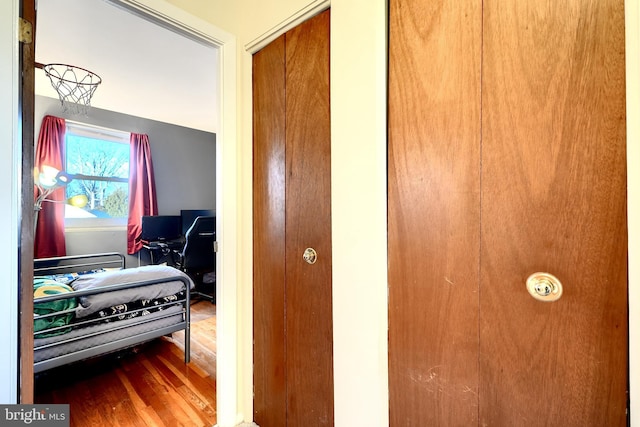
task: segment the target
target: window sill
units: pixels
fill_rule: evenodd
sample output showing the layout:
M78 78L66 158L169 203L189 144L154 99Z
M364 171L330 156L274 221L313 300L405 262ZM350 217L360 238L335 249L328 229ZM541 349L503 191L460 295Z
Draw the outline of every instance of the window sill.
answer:
M98 226L65 226L65 233L76 233L80 232L84 233L89 232L98 232L127 231L127 225L100 225Z
M127 218L67 218L65 221L65 231L69 232L106 231L112 231L127 230Z

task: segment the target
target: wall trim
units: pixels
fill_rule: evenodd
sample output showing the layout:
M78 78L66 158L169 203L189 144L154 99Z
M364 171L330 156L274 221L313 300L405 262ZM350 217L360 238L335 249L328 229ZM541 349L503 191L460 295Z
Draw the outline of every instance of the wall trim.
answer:
M19 85L20 55L17 24L21 8L18 0L3 1L0 7L0 19L2 23L3 35L0 41L0 54L2 58L0 65L0 85L4 94L0 103L0 136L3 141L0 151L0 176L5 183L0 192L0 201L4 208L0 214L1 228L5 243L0 250L0 268L6 272L0 305L0 317L3 327L0 333L0 337L5 347L0 356L0 363L3 368L0 372L0 402L8 404L18 403L20 398L20 361L19 354L20 342L18 321L20 302L19 296L20 276L19 256L21 245L20 235L21 201L22 127L19 112L21 108Z
M254 54L260 50L285 32L330 7L331 0L315 0L310 3L293 14L289 17L248 43L244 47L250 54Z
M238 156L237 151L237 108L236 104L237 90L237 45L235 36L163 0L107 0L113 4L123 8L143 18L198 42L218 47L220 54L218 85L221 89L218 100L220 107L220 128L216 135L216 193L217 239L220 249L216 258L218 283L225 284L216 288L217 308L217 410L219 427L235 426L242 417L242 411L239 401L239 376L238 316L239 308L237 278L238 274L237 243L240 238L237 225L238 202L237 175Z
M235 38L232 35L168 3L164 0L107 0L109 3L126 10L146 20L154 23L166 29L182 35L196 42L204 44L208 46L221 47L228 43L229 38Z

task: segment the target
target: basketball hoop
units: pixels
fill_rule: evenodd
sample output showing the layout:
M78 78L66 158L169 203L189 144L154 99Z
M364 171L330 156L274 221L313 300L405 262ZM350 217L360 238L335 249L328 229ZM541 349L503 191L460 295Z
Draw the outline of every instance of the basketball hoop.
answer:
M43 66L43 70L50 80L53 87L58 94L62 107L63 111L73 114L80 114L87 115L90 108L90 101L97 87L102 81L100 77L94 73L85 69L71 65L61 64L48 64Z

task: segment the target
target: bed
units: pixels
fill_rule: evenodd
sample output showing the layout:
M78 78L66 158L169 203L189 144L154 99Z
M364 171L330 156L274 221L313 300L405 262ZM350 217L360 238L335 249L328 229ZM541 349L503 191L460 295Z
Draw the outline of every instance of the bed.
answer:
M34 260L34 372L36 373L77 361L127 348L184 329L184 359L187 364L190 358L190 292L194 285L191 279L182 271L170 266L146 266L124 269L124 255L117 253L102 253L85 255L38 259Z

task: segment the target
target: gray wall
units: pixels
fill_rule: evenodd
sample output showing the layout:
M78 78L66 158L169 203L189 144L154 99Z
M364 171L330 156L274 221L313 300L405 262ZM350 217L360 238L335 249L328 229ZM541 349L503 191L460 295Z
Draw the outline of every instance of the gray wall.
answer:
M36 96L35 105L35 126L36 144L42 119L46 114L80 122L130 132L148 134L150 142L155 175L159 214L164 215L179 215L181 209L215 209L215 176L215 148L216 134L95 108L91 108L87 116L74 116L63 113L58 99ZM68 231L66 235L67 253L70 255L114 251L126 254L126 230L122 228L104 228L96 230L87 229ZM127 267L136 266L139 259L135 256L128 256ZM147 258L142 256L143 265Z

